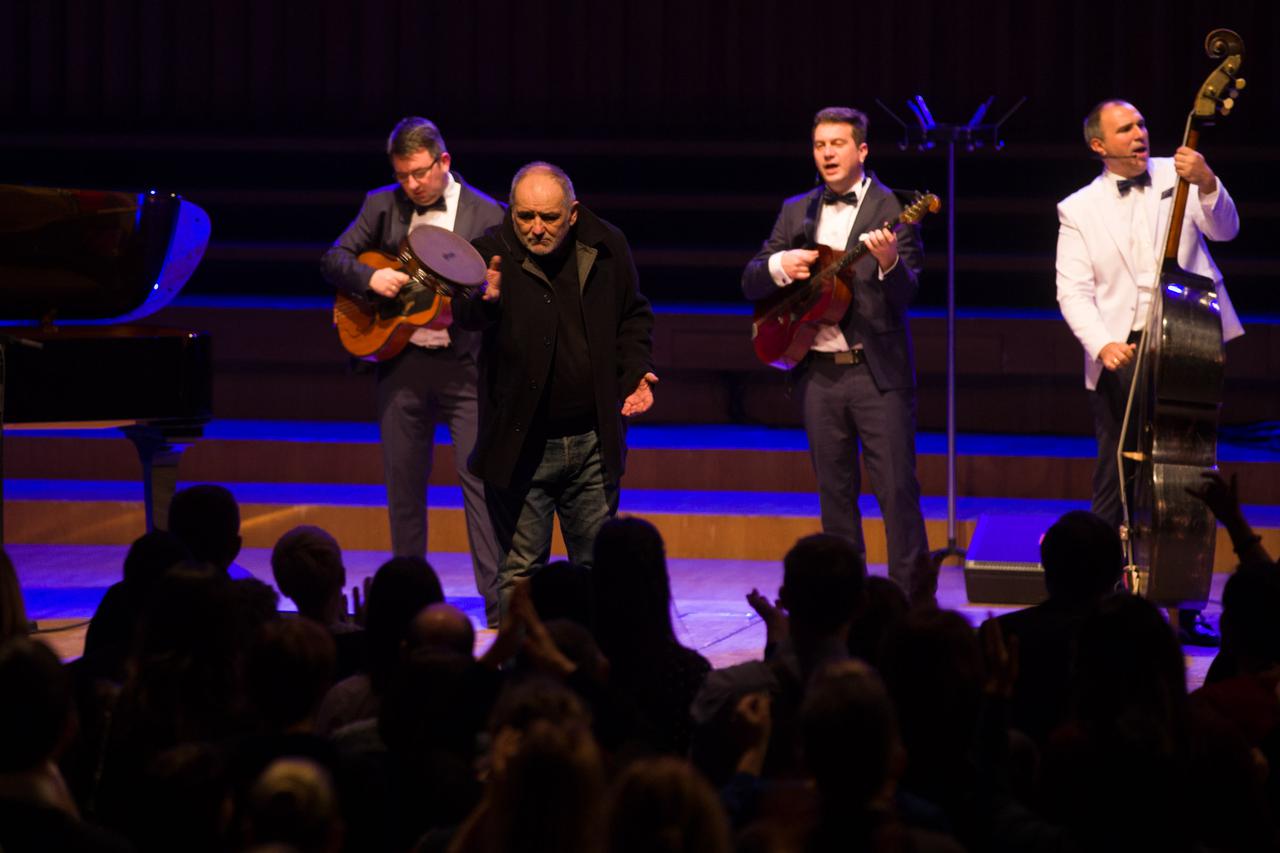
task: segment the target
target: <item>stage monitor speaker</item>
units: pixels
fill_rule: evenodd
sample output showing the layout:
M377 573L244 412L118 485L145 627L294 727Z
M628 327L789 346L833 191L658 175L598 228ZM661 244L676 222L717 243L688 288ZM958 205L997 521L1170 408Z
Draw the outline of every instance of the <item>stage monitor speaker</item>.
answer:
M1045 532L1058 518L1058 514L1029 513L1025 514L981 514L966 550L964 569L966 595L970 603L1033 605L1042 602L1047 596L1039 554L1041 540Z

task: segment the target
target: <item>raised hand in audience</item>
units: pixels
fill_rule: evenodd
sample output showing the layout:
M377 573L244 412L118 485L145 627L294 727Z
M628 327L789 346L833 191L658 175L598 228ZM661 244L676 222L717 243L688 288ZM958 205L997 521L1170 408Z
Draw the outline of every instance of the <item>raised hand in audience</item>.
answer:
M1188 487L1187 492L1206 504L1227 530L1236 553L1244 563L1273 562L1261 542L1261 536L1255 533L1245 517L1239 500L1237 475L1233 473L1228 482L1216 471L1204 471L1202 475L1202 484L1197 488Z
M754 587L746 597L748 603L762 619L766 627L766 639L765 654L767 658L777 643L789 637L790 629L789 617L787 613L782 607L780 602L772 602Z
M773 726L772 713L772 699L767 691L757 691L743 695L737 700L731 719L731 728L735 742L740 746L740 752L736 767L737 772L755 776L761 775Z
M994 618L988 618L979 628L978 635L986 667L986 676L983 686L984 695L1000 699L1010 699L1013 695L1019 669L1018 637L1013 636L1006 639L1000 623Z
M525 629L522 648L530 661L538 670L561 677L568 677L579 667L561 651L535 609L528 582L518 584L509 605Z
M361 627L365 627L367 619L367 607L368 593L372 580L371 576L365 578L360 586L352 586L346 610L345 619Z
M544 672L566 678L577 669L577 665L558 648L534 607L529 582L516 583L493 644L480 659L481 664L495 668L514 657L518 651L523 650L535 667Z

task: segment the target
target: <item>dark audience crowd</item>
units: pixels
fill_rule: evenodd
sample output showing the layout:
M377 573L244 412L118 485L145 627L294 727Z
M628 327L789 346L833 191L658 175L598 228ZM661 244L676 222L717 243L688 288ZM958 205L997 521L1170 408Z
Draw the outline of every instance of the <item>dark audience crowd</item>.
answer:
M862 555L843 539L817 533L788 550L777 595L746 594L768 631L759 658L716 670L676 633L663 540L646 520L624 517L608 522L599 533L592 569L554 562L517 588L495 638L477 655L475 630L424 559L392 558L349 600L342 549L318 527L298 527L282 536L270 555L275 586L229 574L240 548L238 507L228 491L199 485L176 496L167 528L136 539L88 627L83 657L65 665L30 629L12 562L0 552L0 847L1 851L601 851L1036 851L1265 851L1280 847L1280 574L1241 512L1233 484L1211 476L1200 493L1225 527L1240 558L1222 597L1222 647L1202 687L1188 694L1184 656L1164 612L1122 589L1122 545L1114 529L1086 511L1068 512L1047 531L1040 548L1048 597L1042 604L987 620L977 631L962 614L909 602L893 581L868 576ZM298 610L280 613L278 589Z

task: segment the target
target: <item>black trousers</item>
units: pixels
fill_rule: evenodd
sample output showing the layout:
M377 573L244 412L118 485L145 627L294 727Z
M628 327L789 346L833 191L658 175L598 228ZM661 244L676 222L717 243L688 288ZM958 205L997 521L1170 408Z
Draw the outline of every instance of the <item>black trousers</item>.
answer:
M1098 451L1092 482L1092 511L1117 528L1123 523L1120 470L1117 461L1117 454L1129 392L1134 376L1134 361L1117 371L1105 370L1098 380L1096 389L1089 392ZM1124 482L1126 495L1131 501L1133 493L1134 464L1126 461ZM1126 437L1126 450L1137 449L1137 430L1132 430Z
M861 488L860 455L884 521L888 558L888 573L915 602L934 598L938 576L930 558L917 478L915 453L916 405L914 389L879 390L866 364L846 365L810 357L802 368L798 383L803 419L818 487L823 531L846 538L865 553L858 499Z
M1090 402L1094 418L1098 453L1092 483L1093 492L1091 510L1117 529L1124 522L1120 471L1117 456L1128 398L1135 373L1136 359L1117 371L1104 370L1098 380L1096 389L1090 392ZM1124 466L1124 494L1132 507L1135 470L1135 463L1126 460ZM1137 450L1138 430L1132 426L1125 438L1125 451ZM1188 625L1200 611L1194 610L1183 610L1180 618ZM1130 332L1128 343L1138 344L1142 332Z

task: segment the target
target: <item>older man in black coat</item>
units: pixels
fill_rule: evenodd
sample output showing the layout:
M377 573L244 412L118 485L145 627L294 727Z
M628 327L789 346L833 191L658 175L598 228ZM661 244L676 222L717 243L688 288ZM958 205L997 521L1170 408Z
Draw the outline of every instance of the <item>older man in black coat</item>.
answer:
M536 572L549 558L553 517L558 515L571 562L591 564L593 539L602 524L616 513L625 461L625 417L646 411L652 405L651 338L653 316L648 300L639 292L634 262L623 234L578 204L571 181L562 169L539 161L525 166L513 178L509 216L474 243L491 268L483 298L453 304L455 324L484 331L480 434L469 469L486 482L486 497L503 558L499 571L498 594L504 605L516 580Z

